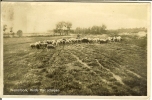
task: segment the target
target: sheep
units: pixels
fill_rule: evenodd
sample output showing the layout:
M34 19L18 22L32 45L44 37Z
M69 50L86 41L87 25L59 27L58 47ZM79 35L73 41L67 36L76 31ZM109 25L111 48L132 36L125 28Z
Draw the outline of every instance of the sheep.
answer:
M88 37L89 43L93 43L93 39L89 38Z
M112 38L113 43L114 42L118 41L117 40L115 36L113 37Z
M54 42L51 40L46 40L46 43L51 44Z
M40 43L38 42L36 42L35 45L37 49L40 49Z
M31 48L35 48L36 47L35 43L34 43L30 44L30 46Z
M74 38L70 38L69 40L71 44L73 44L77 42L78 41Z
M73 43L77 43L79 41L77 39L73 39Z
M47 43L39 43L41 49L42 47L43 49L47 47Z
M77 43L81 43L83 41L81 39L77 39Z
M48 44L47 47L47 49L55 49L55 46L51 44Z
M100 45L102 43L107 43L109 41L106 39L100 39L99 41Z
M66 43L66 39L62 39L62 44L65 45Z
M95 43L98 43L100 39L99 38L95 38L91 40Z
M54 48L59 45L71 44L78 43L101 43L99 44L110 42L115 42L118 41L119 42L123 39L119 36L115 36L113 37L109 37L105 39L93 38L84 38L80 39L72 38L67 39L63 38L64 39L51 40L37 41L39 42L31 43L30 46L32 48L43 49L47 48L48 49Z
M72 42L68 39L66 39L66 44L70 44Z
M63 44L63 40L62 39L58 39L57 41L56 39L56 45L62 45Z
M30 45L32 46L30 47L35 48L36 46L37 49L46 48L47 44L47 43L39 41Z
M119 43L122 39L119 35L117 38L116 36L116 39Z
M55 46L61 45L61 40L63 39L60 39L56 40L55 44L57 45Z
M96 38L96 40L98 43L100 39L98 38Z
M82 43L89 43L89 39L85 38L83 38L82 41Z
M107 38L108 42L111 42L113 38L111 37L109 37Z

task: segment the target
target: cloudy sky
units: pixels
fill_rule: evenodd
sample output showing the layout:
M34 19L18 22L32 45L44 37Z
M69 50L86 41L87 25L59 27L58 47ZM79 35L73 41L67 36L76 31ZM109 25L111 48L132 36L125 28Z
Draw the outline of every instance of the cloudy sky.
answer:
M5 16L6 13L6 16L2 17L3 23L6 23L12 25L16 30L19 28L25 30L27 31L25 32L45 32L54 28L57 23L61 21L65 21L70 22L72 23L72 27L73 29L77 27L90 27L94 25L98 25L99 26L103 24L105 24L106 25L108 29L126 28L143 27L148 27L147 25L149 20L149 16L150 4L146 3L94 3L73 3L75 2L67 3L66 2L60 3L56 2L56 3L51 2L47 2L43 3L42 2L32 3L17 3L19 2L13 3L4 3L3 1L2 6L2 11ZM11 7L13 14L7 13L10 12L12 11L6 11L10 9ZM12 16L11 18L8 16ZM9 22L8 20L7 18L9 18Z

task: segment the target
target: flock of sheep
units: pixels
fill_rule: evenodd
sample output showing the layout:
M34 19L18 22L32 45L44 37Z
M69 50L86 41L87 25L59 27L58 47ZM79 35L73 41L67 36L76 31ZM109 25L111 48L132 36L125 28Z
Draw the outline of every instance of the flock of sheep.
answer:
M115 42L119 42L123 39L119 36L115 37L116 36L112 37L109 37L105 39L95 38L81 38L83 39L78 38L74 38L64 39L50 40L39 41L35 43L30 44L31 49L32 48L43 49L47 48L45 49L53 49L57 46L69 44L84 43L98 43L103 44L101 43Z

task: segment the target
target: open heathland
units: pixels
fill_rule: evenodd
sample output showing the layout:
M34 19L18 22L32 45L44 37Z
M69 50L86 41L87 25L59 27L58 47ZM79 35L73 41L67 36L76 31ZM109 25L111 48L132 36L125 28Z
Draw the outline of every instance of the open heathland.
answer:
M4 94L7 95L87 95L110 96L147 96L147 37L143 37L127 36L124 35L121 42L111 42L102 44L96 43L81 43L58 46L54 49L47 50L45 49L32 49L29 44L38 41L42 41L48 39L71 38L66 36L46 37L32 37L10 38L4 38L4 55L3 53L4 63L3 69L4 75ZM19 91L15 91L15 89L25 89L28 91ZM40 91L42 89L46 89L46 91ZM54 89L59 90L57 91L52 91ZM38 91L30 91L34 89Z

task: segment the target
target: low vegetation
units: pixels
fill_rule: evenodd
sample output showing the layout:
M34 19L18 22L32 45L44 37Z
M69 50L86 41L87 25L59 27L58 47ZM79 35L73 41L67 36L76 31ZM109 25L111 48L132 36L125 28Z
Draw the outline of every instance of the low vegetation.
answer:
M55 39L63 37L33 37L15 38L17 39L9 38L5 38L4 41L4 95L28 95L26 94L34 95L87 95L110 96L147 96L147 37L137 38L139 37L126 36L122 36L123 40L120 42L114 42L103 44L96 44L98 43L90 44L85 43L79 44L72 44L63 46L59 46L55 49L52 49L48 51L44 49L39 50L30 48L29 44L33 42L49 39ZM29 92L12 92L11 89L27 89ZM29 90L32 89L36 89L40 90L43 89L47 89L47 91L38 91L34 92ZM57 89L56 93L48 89Z

